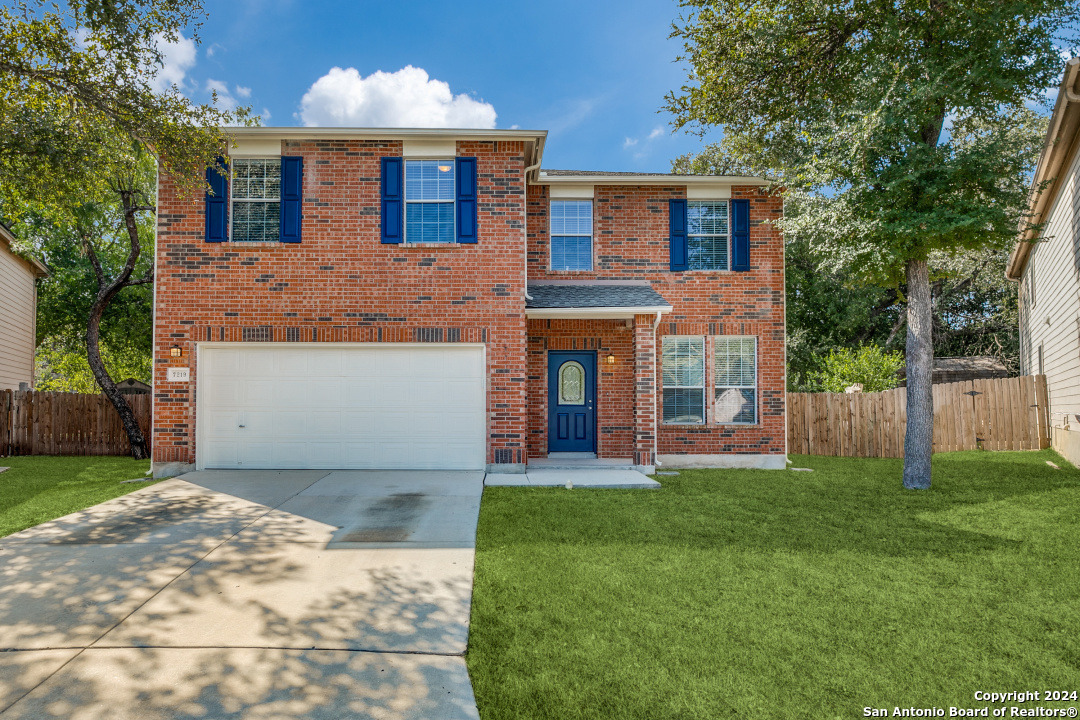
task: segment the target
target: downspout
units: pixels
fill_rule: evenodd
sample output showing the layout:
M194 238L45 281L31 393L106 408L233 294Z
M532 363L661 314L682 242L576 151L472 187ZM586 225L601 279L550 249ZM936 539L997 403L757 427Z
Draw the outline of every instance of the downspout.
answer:
M654 394L654 439L653 458L655 467L662 466L658 459L658 446L659 424L658 404ZM656 317L652 326L652 330L655 344L656 335L663 312L658 310ZM653 365L654 383L655 381L655 360Z
M528 291L528 231L527 208L527 197L528 177L529 173L539 168L541 164L542 152L541 146L542 140L538 141L536 152L534 157L538 158L534 164L526 167L523 176L523 198L525 206L525 222L522 224L525 229L525 256L524 297L527 301L532 299Z

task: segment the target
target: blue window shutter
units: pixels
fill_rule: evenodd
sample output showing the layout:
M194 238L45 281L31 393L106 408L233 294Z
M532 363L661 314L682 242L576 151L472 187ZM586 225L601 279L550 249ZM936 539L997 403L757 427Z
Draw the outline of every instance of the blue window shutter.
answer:
M455 205L456 217L456 242L461 243L477 243L477 176L476 167L477 159L473 157L457 157L456 162L456 201Z
M688 269L687 216L687 201L683 199L673 199L669 201L670 253L670 271L684 271Z
M280 229L279 238L281 242L296 243L301 242L303 169L303 158L298 156L281 156L281 186Z
M385 244L400 244L403 240L403 219L404 215L403 178L404 165L402 157L383 157L381 161L381 242Z
M205 198L205 242L223 242L227 240L228 222L228 194L229 186L228 165L226 159L218 156L215 166L209 167L206 172L206 179L210 187L211 192L207 192ZM219 168L224 171L224 175L220 174Z
M731 200L732 238L732 270L739 271L746 271L750 269L749 244L749 200L743 199Z

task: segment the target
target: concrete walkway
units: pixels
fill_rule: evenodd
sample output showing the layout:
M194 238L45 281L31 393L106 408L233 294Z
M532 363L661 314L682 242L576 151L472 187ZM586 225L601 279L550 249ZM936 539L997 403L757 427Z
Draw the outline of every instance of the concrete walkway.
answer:
M484 473L357 471L206 471L183 476L0 540L0 720L32 719L113 720L324 718L439 719L479 718L463 657L467 642L476 528Z

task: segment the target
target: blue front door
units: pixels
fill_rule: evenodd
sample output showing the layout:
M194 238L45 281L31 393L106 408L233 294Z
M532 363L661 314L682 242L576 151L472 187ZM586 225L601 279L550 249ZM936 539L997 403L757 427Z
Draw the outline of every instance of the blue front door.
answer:
M560 352L550 351L548 355L549 422L548 435L548 452L596 452L595 420L596 374L596 352Z

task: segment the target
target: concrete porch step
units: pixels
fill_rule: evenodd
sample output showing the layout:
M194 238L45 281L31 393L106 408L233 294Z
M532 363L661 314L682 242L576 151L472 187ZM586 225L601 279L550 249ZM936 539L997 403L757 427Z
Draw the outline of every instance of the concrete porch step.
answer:
M597 458L595 454L589 453L552 453L546 458L531 458L528 463L527 472L534 470L565 469L595 469L618 470L633 470L634 466L632 458Z
M616 468L554 468L536 469L531 466L527 473L509 474L488 473L485 478L485 485L490 486L557 487L566 487L568 480L573 488L614 489L657 489L661 487L660 483L635 470Z

